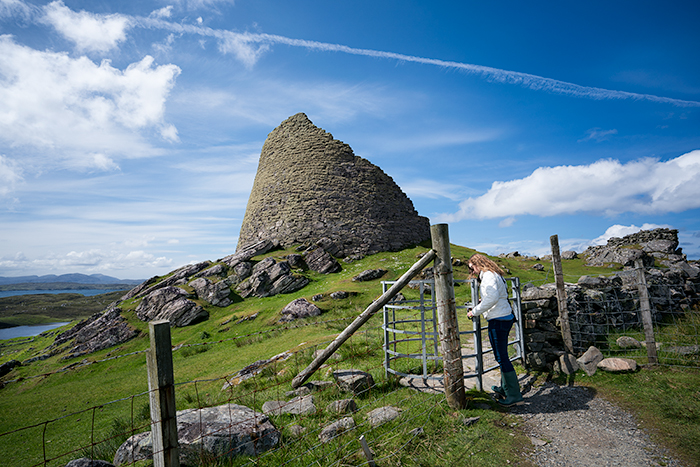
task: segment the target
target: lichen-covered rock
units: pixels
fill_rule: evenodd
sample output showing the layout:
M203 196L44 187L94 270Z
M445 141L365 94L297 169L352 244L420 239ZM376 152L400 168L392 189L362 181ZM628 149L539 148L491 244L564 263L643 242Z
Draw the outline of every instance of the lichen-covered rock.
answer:
M206 320L209 316L208 312L194 302L188 299L189 294L184 290L178 287L169 287L155 290L142 299L141 303L136 308L136 316L143 321L150 321L164 319L169 321L171 327L182 327L197 323Z
M326 443L343 434L355 428L355 423L353 417L345 417L331 424L324 427L319 435L319 439L322 443Z
M371 374L357 369L350 369L346 370L333 371L333 376L342 391L350 392L356 395L361 395L373 387L375 383Z
M379 278L386 274L387 270L379 268L379 269L366 270L353 277L352 281L360 282L374 280Z
M321 314L321 310L315 305L309 302L304 298L300 298L294 300L284 307L281 313L281 317L279 321L280 323L290 322L295 320L309 317L318 316Z
M193 465L202 451L215 458L243 455L254 456L273 448L280 442L281 434L267 416L242 405L226 404L221 406L182 410L176 413L180 465ZM114 463L117 466L151 458L153 453L151 432L133 435L119 448L115 456Z
M329 253L325 251L321 246L309 252L305 257L305 260L309 268L317 272L324 274L334 273L340 271L341 267L337 260Z
M325 237L338 247L335 256L365 255L382 251L396 251L419 243L430 238L429 219L417 215L412 203L391 178L378 167L355 155L350 147L314 125L302 112L287 119L269 134L262 149L258 168L239 236L239 251L256 242L267 240L284 247L296 244L314 244Z
M189 285L196 291L198 297L214 306L225 307L230 305L232 301L229 297L231 291L227 283L223 281L221 281L214 283L205 277L201 277L189 283Z
M121 315L121 311L117 306L112 306L104 312L96 313L82 321L72 328L58 335L52 345L52 349L72 340L72 347L64 358L71 358L81 356L121 344L137 336L139 331L132 329Z

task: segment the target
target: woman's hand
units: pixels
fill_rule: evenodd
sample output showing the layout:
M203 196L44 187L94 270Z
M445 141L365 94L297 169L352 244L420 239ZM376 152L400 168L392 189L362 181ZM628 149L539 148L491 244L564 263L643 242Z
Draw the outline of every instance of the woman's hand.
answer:
M473 314L471 310L469 312L468 310L467 317L471 319L473 318Z

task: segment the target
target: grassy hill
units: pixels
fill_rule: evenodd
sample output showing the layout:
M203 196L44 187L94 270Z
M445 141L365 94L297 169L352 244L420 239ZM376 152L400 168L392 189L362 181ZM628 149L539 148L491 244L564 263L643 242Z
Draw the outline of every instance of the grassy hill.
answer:
M382 292L380 280L395 280L417 261L417 256L429 248L425 245L399 252L381 253L344 265L341 273L326 275L304 272L313 282L295 294L240 300L225 308L206 306L211 318L190 327L171 329L178 409L234 402L259 410L265 400L284 399L292 378L311 361L314 349L324 347ZM122 302L123 315L133 327L141 331L138 337L122 345L92 354L86 359L62 360L60 355L16 368L2 380L9 381L0 391L0 457L7 466L35 465L62 455L46 465L64 466L70 459L84 456L111 459L116 448L130 432L148 431L148 404L145 350L148 346L148 325L134 317L136 301ZM384 378L380 311L339 351L342 360L330 362L330 369L357 368L371 372L378 385L357 403L362 408L355 417L360 422L367 411L386 404L399 405L405 412L400 421L366 432L376 455L388 456L380 465L506 465L527 465L518 453L529 446L529 440L519 428L520 421L493 407L486 395L470 392L470 408L460 412L449 409L442 396L418 393L396 385L396 380ZM317 395L318 414L305 418L286 415L272 418L277 427L284 427L285 449L299 450L299 461L291 465L328 465L330 459L356 464L364 460L354 454L360 446L346 439L326 447L318 447L317 430L332 418L323 410L330 400L345 397L330 389ZM45 353L59 329L34 338L2 341L0 364L12 359L23 361ZM283 325L277 323L280 310L294 298L310 298L318 293L325 297L316 303L324 313L315 319ZM293 349L293 356L229 391L221 391L226 378L255 361L268 358ZM537 285L553 281L549 267L540 272L531 269L535 261L519 258L495 259L512 274ZM566 281L573 281L582 274L600 274L611 270L586 268L579 259L565 262ZM358 284L350 279L361 271L378 268L389 271L382 279ZM294 443L286 427L293 422L306 426L310 433ZM452 257L466 260L475 250L452 245ZM456 287L457 304L469 300L469 287ZM268 256L282 259L294 249L272 252L253 259L258 261ZM352 293L347 300L333 300L328 294L341 290ZM453 268L456 280L468 278L466 265ZM282 464L279 453L255 465ZM474 429L463 424L464 417L481 417ZM311 379L332 379L327 368L316 373ZM97 296L89 298L108 304L113 298ZM411 430L422 426L425 434L414 437ZM405 296L416 297L417 291L405 289ZM366 430L361 424L354 439ZM460 325L467 325L465 316L460 316ZM258 314L254 320L241 319ZM410 361L403 370L412 370Z

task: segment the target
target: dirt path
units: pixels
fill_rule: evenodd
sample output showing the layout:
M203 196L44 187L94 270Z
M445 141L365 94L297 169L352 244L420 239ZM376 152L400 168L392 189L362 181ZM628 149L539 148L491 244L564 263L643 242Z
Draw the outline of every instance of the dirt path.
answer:
M669 452L652 442L649 437L640 427L632 415L595 394L591 389L579 386L559 386L550 382L539 387L529 388L525 380L525 404L511 408L511 412L523 419L526 431L535 446L534 451L528 456L535 465L543 467L558 466L614 466L637 467L656 466L679 467L683 465L671 456Z

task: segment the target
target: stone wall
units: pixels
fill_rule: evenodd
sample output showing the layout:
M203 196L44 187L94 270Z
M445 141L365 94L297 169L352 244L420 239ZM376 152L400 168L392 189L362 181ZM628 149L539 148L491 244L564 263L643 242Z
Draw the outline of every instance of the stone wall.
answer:
M336 256L361 256L381 251L396 251L419 243L430 238L429 220L418 215L411 201L388 175L365 159L354 155L351 147L314 125L302 112L287 119L269 134L262 148L258 169L240 232L238 248L263 240L270 240L275 244L283 247L296 244L313 243L325 237L331 239L339 248Z
M669 267L645 267L645 275L653 322L660 323L671 314L677 317L689 312L698 313L700 304L700 267L694 262L688 262L678 248L677 230L657 229L652 231L644 231L622 238L613 238L604 247L594 247L583 253L587 257L629 259L628 252L633 252L645 264L654 263L654 259ZM608 346L608 333L644 329L639 311L638 272L630 266L609 276L581 276L576 284L566 283L567 308L574 350L577 358L593 345L603 350ZM555 285L547 284L540 287L524 284L521 293L526 356L529 367L535 369L550 369L564 351L560 327Z

